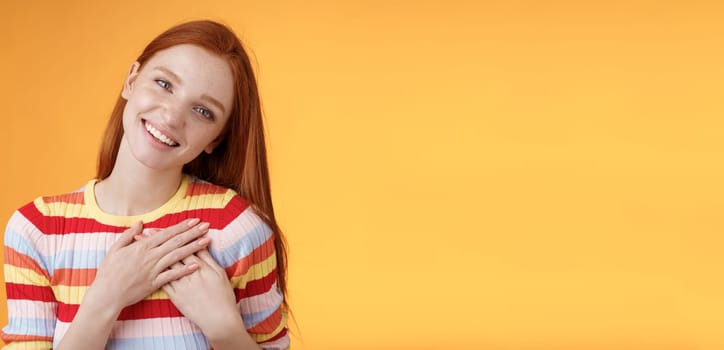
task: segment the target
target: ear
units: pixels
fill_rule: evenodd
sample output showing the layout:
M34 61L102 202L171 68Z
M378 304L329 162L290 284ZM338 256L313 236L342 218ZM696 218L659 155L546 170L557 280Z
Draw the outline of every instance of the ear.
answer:
M208 153L206 154L211 154L215 148L219 145L220 141L220 140L217 139L212 142L205 148L204 147L204 152Z
M139 74L138 70L141 64L137 61L132 64L127 77L126 76L121 94L122 97L127 100L132 92L135 81Z

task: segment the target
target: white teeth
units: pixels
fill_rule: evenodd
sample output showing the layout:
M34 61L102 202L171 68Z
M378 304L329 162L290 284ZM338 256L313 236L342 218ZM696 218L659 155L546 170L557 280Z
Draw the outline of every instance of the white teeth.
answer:
M150 123L146 122L144 122L146 130L158 140L170 146L175 146L178 144L177 143L173 141L168 137L153 127Z

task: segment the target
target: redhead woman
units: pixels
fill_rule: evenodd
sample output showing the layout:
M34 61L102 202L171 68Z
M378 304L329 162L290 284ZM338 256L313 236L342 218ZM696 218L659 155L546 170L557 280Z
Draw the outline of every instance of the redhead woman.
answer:
M130 68L107 127L100 154L97 177L75 191L66 194L40 197L17 210L10 219L5 234L5 272L9 320L1 335L8 349L285 349L289 347L285 278L286 254L283 236L276 222L271 198L261 109L256 81L246 52L235 34L225 26L212 21L194 21L175 26L153 39Z

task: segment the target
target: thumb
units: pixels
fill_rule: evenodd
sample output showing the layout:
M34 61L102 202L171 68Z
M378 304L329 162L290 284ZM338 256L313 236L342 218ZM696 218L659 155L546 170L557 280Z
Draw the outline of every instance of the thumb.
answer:
M116 250L128 245L129 244L134 241L134 237L141 232L143 225L141 221L137 221L132 224L130 228L123 232L117 240L111 247L111 250Z

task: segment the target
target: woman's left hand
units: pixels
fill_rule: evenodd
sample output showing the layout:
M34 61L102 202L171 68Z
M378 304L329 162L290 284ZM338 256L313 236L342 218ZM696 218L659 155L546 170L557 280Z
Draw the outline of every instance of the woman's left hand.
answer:
M236 298L225 271L215 262L208 250L204 249L190 256L183 260L183 264L179 263L173 266L174 270L188 268L188 265L197 264L199 269L192 273L179 279L166 284L163 289L169 296L171 300L181 313L201 328L202 332L213 343L214 339L223 339L234 333L244 332L244 326L236 302Z

